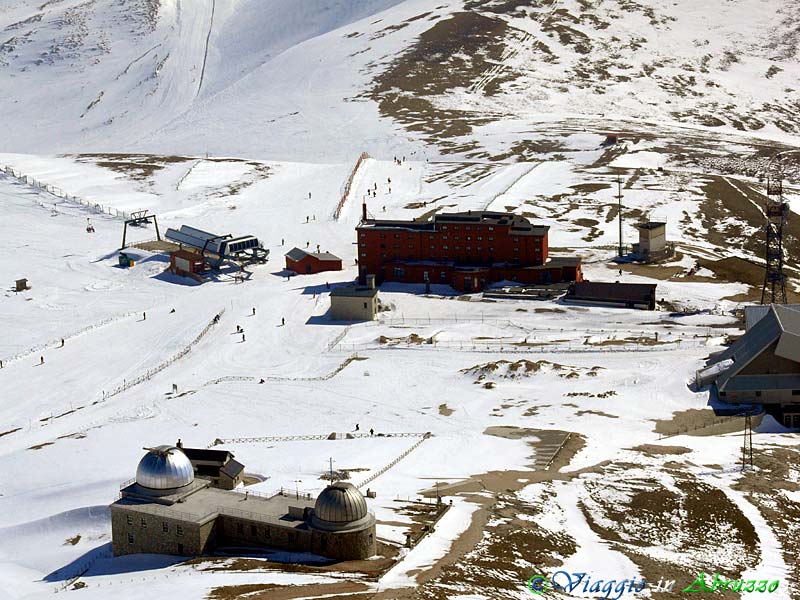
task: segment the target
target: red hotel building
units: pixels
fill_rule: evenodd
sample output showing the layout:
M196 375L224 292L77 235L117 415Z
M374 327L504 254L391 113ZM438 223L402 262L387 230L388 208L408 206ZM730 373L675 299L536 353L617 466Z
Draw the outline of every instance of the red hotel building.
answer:
M548 258L548 226L534 225L527 218L509 213L482 211L436 214L428 221L408 221L367 219L365 205L361 223L357 226L359 277L363 282L367 274L374 274L378 282L393 281L397 282L446 284L465 292L480 291L489 283L506 280L527 284L538 284L582 281L581 258Z

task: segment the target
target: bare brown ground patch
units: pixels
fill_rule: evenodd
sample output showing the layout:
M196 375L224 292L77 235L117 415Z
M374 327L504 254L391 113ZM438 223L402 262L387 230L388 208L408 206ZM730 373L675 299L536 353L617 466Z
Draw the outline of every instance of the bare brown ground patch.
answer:
M642 444L631 449L651 456L668 455L679 455L691 452L691 449L681 446L663 446L655 444Z
M446 403L439 405L438 410L440 415L445 416L449 416L453 414L454 410L448 407Z
M53 442L46 442L39 444L29 447L28 450L38 450L42 449L47 446L52 445L55 443Z
M285 586L272 584L246 584L230 586L222 586L213 588L208 596L208 600L237 600L242 598L262 600L277 600L310 599L325 596L329 598L344 597L357 597L352 595L367 592L371 589L366 583L348 581L339 583ZM343 596L334 596L334 594L343 594Z

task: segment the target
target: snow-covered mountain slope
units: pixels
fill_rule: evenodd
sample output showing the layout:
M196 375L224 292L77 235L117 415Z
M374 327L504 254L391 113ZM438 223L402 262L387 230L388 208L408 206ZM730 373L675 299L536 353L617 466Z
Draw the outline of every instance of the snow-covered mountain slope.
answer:
M489 156L530 153L519 126L578 117L594 128L614 127L619 121L646 129L680 125L794 142L798 138L798 1L741 0L717 2L619 0L589 3L578 0L473 0L453 1L437 0L120 0L19 0L0 10L0 107L4 113L0 150L32 153L110 151L235 155L287 160L338 159L365 150L386 155L403 152L422 137L444 151Z

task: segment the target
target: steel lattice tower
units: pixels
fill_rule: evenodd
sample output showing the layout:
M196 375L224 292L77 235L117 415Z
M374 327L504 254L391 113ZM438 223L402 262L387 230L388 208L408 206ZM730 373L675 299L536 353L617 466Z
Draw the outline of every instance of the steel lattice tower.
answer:
M781 172L774 176L767 174L767 200L765 208L766 218L765 232L766 236L766 247L765 251L766 267L765 277L762 291L761 304L767 304L771 303L786 304L787 300L783 267L783 231L786 226L789 208L783 197Z

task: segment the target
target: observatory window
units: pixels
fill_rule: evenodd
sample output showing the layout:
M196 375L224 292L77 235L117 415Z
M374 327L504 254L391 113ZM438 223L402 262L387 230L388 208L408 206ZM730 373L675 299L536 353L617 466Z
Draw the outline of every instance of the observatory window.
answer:
M755 392L756 397L760 397L762 394L762 392L760 390Z
M368 306L366 302L363 303L363 308L366 309L368 308Z
M257 526L253 524L252 526L251 524L251 535L253 536L257 536L258 534L258 530Z
M129 544L133 544L134 542L134 538L132 534L130 533L127 534L128 542Z
M182 536L183 534L183 528L181 525L177 525L176 528L176 533L178 536Z
M239 534L243 534L244 532L243 524L241 523L237 523L237 533Z
M265 527L265 539L270 539L271 537L271 532L269 528L270 527Z
M373 534L369 534L368 541L369 544L371 545L373 542Z
M184 547L182 543L178 543L180 544L177 544L177 552L180 556L181 555L184 553Z
M169 531L169 526L167 522L162 522L162 530L164 533L168 533Z
M800 390L792 390L792 394L793 396L797 396L800 395Z
M146 520L143 516L141 519L141 526L142 528L146 528L147 526Z
M129 525L133 525L133 518L131 515L127 515L126 517L128 526Z

